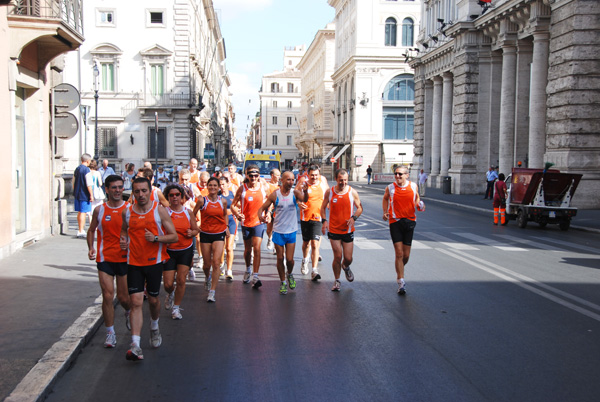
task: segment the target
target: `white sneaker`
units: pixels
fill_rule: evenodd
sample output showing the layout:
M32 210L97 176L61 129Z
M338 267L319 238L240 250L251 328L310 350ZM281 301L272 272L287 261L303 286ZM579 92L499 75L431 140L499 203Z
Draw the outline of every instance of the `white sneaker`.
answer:
M212 303L216 302L215 297L215 291L211 290L210 290L207 298L207 302L212 302Z
M245 283L246 284L250 282L250 277L252 276L252 272L250 271L246 271L244 274L243 279L243 283Z
M78 230L77 237L78 238L86 238L87 236L86 232L85 231L79 232Z
M274 244L271 238L268 238L267 244L266 246L267 250L274 250Z
M182 318L182 316L180 312L180 308L173 308L172 311L171 315L173 320L181 320Z
M257 289L262 286L262 283L258 277L259 276L253 276L251 283L253 289Z
M315 282L321 278L320 274L319 274L317 269L313 269L311 275L311 280Z
M115 347L117 342L116 340L116 336L114 332L112 332L106 334L106 338L104 343L104 347L107 348L113 348Z
M161 346L162 342L162 337L159 329L155 329L157 330L151 330L151 337L150 342L152 347L157 348Z
M212 276L210 274L209 277L206 279L205 284L204 286L207 291L211 289Z
M173 308L174 300L174 291L172 292L167 294L165 298L165 308L166 310L170 310Z
M308 274L309 270L308 263L308 259L304 259L302 260L301 269L301 273L304 275Z
M188 280L192 282L195 281L196 277L195 273L193 269L194 268L190 268L188 275Z
M234 280L233 279L232 270L228 269L226 275L226 279L230 281Z
M225 262L223 262L220 267L220 276L224 276L225 275L226 267Z

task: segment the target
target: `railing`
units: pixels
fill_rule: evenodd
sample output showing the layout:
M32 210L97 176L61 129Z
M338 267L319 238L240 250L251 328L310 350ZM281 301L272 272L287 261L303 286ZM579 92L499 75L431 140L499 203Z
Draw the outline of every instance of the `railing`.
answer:
M138 95L138 105L141 107L170 107L191 108L198 106L197 97L195 94L177 93L168 93L159 95L155 95L148 93Z
M14 6L9 12L10 15L24 16L48 19L57 19L76 32L83 36L83 27L82 0L13 0Z

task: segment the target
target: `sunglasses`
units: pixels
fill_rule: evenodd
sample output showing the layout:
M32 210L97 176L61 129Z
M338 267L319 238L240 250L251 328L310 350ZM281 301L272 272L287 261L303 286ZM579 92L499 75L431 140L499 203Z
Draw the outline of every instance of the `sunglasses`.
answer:
M181 197L181 194L179 193L172 193L168 194L168 197Z
M258 177L261 175L258 173L252 172L254 173L249 173L248 176L249 177L253 178Z
M408 173L403 173L395 172L394 175L397 176L408 175Z

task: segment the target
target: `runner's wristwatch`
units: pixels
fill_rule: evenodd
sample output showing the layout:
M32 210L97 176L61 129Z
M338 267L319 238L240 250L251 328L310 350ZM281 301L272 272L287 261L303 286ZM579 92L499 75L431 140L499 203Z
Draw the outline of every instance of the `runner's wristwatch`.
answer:
M154 242L158 242L158 236L154 236Z

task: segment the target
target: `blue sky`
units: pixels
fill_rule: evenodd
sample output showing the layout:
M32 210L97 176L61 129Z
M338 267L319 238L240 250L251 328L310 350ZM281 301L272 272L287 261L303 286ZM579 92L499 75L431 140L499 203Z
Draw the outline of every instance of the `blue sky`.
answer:
M235 125L237 138L242 139L246 136L248 124L259 110L259 100L258 93L263 75L283 69L283 52L285 47L291 47L304 44L308 47L312 41L316 32L334 19L334 9L327 4L327 0L213 0L213 6L220 18L221 31L225 41L227 55L226 64L232 83L230 88L236 120Z

